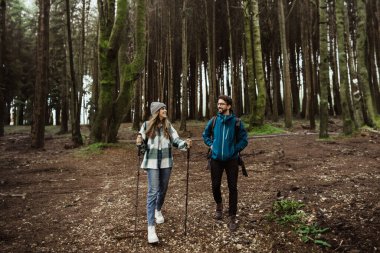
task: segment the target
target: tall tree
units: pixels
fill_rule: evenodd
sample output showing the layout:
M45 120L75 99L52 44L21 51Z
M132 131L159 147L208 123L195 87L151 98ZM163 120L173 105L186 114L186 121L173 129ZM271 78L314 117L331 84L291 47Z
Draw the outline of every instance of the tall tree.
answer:
M330 85L329 78L329 60L327 34L328 27L327 16L326 11L327 13L327 7L326 0L319 0L319 5L320 25L319 29L320 33L320 54L319 71L320 93L320 121L319 138L326 138L329 136L328 133L328 86Z
M303 12L301 26L302 53L303 63L304 63L305 79L305 88L307 96L306 97L306 115L309 119L310 123L310 128L315 129L314 105L314 90L312 76L312 70L311 47L311 42L310 33L311 21L310 23L311 16L311 12L309 4L309 0L303 0Z
M357 80L357 71L355 67L355 63L353 51L351 44L355 44L353 40L350 35L352 33L350 27L350 21L349 19L350 15L345 15L345 27L347 27L347 31L345 34L345 41L347 44L346 49L347 47L347 57L349 72L349 82L351 89L351 95L352 105L350 105L350 108L353 108L353 112L351 112L353 115L353 122L356 128L360 127L363 123L362 106L362 98L361 94Z
M256 109L257 114L254 117L254 125L258 125L260 126L264 124L265 111L266 101L266 90L264 73L262 55L261 39L259 18L259 9L258 0L253 0L253 13L255 18L253 20L254 53L255 57L255 75L257 83L257 87L258 91Z
M285 115L285 126L288 128L292 127L292 117L291 94L291 86L290 77L289 60L287 47L285 17L283 0L279 0L278 2L279 22L279 26L281 43L281 47L283 63L283 73L284 93Z
M208 110L210 115L216 115L216 108L215 106L217 94L216 87L216 67L215 60L216 62L215 37L215 8L216 2L211 0L211 23L210 18L208 4L209 0L205 0L206 23L207 33L206 32L207 40L207 54L208 58L207 65L208 80L209 88Z
M376 126L376 120L375 122L376 115L373 102L370 91L369 84L369 79L366 61L366 41L367 37L366 26L366 9L365 0L357 0L358 19L357 30L357 50L358 72L358 77L360 85L363 90L365 109L366 118L365 119L366 124L370 126Z
M72 140L75 145L82 145L83 141L80 130L80 95L78 99L78 85L75 72L74 61L72 41L71 30L70 6L69 0L66 0L66 21L67 31L69 60L70 76L70 86L71 90L70 95L70 110L71 122Z
M187 46L188 48L187 39L187 18L188 12L186 2L187 4L187 0L183 0L182 17L182 78L181 82L182 88L182 104L181 121L180 130L185 131L186 131L186 122L189 108L188 107L188 56L187 58L188 53Z
M5 105L5 98L4 94L5 88L4 80L5 72L4 57L5 59L5 45L6 47L5 39L6 27L5 23L6 11L6 2L5 0L1 0L0 5L0 136L4 136Z
M342 107L343 129L344 134L351 134L353 131L353 122L350 114L349 101L350 98L349 93L348 74L347 69L347 65L345 45L346 45L345 41L344 32L349 32L345 28L345 24L344 20L347 12L346 7L344 4L344 0L337 0L336 5L336 10L337 30L339 59L340 81L340 91Z
M245 82L248 83L248 90L249 102L250 124L254 125L253 124L256 113L257 115L256 108L256 86L254 70L254 61L253 38L253 16L254 14L252 10L252 2L253 1L249 0L244 1L245 25L245 42L246 52L245 57L246 65L245 63L246 69L246 78Z
M47 99L48 77L49 53L49 20L50 4L50 0L38 0L39 8L38 22L37 47L37 63L36 78L34 99L33 108L33 117L31 131L31 146L34 148L40 148L44 147L45 123L46 107Z
M117 0L117 12L115 20L115 1L111 0L107 1L103 0L98 0L99 24L99 75L100 81L99 102L98 111L95 118L94 124L92 125L90 137L92 142L100 141L109 142L116 142L117 135L121 122L127 111L130 109L133 86L135 82L139 77L144 66L145 52L145 6L145 0L137 0L136 5L136 16L135 35L136 37L134 54L132 62L128 63L125 55L117 55L120 45L123 40L120 41L120 36L126 35L123 32L128 20L129 9L127 0ZM116 89L116 81L120 79L120 89ZM117 74L117 61L119 62L119 74ZM118 60L117 56L124 57Z

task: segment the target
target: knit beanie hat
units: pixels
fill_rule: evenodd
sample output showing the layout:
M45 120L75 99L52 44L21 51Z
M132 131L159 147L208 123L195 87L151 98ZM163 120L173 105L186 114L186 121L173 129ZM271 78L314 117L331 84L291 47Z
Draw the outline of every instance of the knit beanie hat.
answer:
M164 103L158 102L152 102L150 106L151 113L152 115L156 113L158 111L163 107L167 107L166 106Z

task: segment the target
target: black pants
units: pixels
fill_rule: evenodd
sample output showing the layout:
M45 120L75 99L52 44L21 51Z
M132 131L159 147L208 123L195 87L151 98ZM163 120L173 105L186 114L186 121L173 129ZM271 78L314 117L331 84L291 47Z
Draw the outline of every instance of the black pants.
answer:
M226 171L229 193L229 216L236 215L237 211L237 205L238 193L237 189L238 173L238 160L221 161L213 160L211 158L211 170L212 190L214 199L217 204L222 203L221 188L221 182L224 169Z

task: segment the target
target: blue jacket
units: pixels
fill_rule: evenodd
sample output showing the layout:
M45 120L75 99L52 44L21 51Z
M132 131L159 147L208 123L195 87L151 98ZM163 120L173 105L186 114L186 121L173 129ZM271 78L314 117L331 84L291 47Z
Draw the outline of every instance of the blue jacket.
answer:
M209 120L204 131L202 135L204 140L205 144L210 147L212 146L212 151L211 158L215 160L226 161L238 158L238 153L246 147L248 143L247 137L247 133L241 120L239 132L237 135L237 139L235 139L235 134L236 118L234 114L224 115L219 113L218 112L213 131L212 140L211 137L211 132L213 120Z

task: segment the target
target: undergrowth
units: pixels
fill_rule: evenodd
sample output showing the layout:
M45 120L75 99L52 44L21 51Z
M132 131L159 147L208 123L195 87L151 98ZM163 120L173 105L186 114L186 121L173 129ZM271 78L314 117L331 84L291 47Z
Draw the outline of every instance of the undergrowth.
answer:
M300 238L305 243L311 242L317 245L327 247L332 247L329 243L323 239L322 234L328 232L329 228L325 228L319 227L317 223L312 221L311 215L302 210L305 205L301 202L293 200L287 199L276 201L273 204L271 213L267 215L268 220L284 226L290 227Z
M249 135L262 135L279 134L286 133L286 131L282 129L269 124L265 124L262 126L255 126L250 130Z
M101 154L104 149L116 147L121 147L121 144L117 143L107 143L97 142L99 143L94 143L87 146L85 146L81 148L77 151L77 155L82 156L87 156L92 155Z

